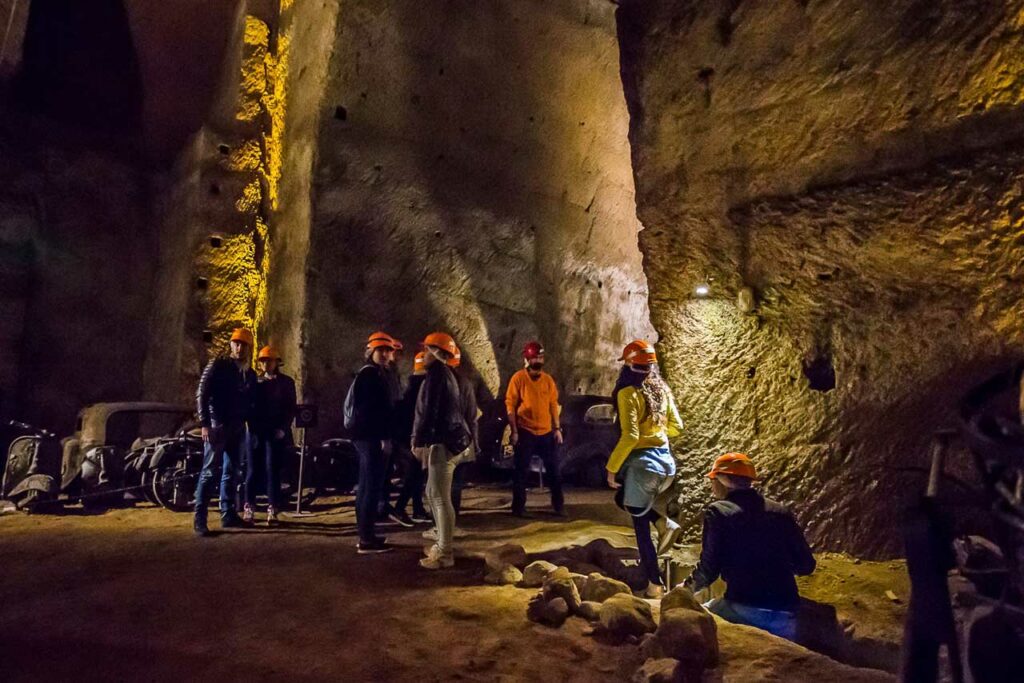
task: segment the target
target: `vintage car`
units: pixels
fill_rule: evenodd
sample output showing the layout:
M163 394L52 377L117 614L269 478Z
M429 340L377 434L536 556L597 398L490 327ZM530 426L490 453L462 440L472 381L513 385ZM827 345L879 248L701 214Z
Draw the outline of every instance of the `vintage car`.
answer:
M20 509L39 509L42 504L56 501L59 491L61 460L60 444L54 433L19 422L12 421L3 426L3 440L6 445L3 473L0 483L0 499L11 501Z
M77 418L75 434L62 440L61 492L72 498L80 498L84 506L105 507L123 502L126 491L130 492L141 484L142 471L138 467L137 451L166 435L178 433L182 426L194 420L194 411L192 407L169 403L147 402L96 403L82 409Z
M572 395L563 398L561 420L564 442L561 448L563 477L565 481L588 487L602 487L605 481L605 463L620 435L615 420L615 410L610 397L594 395ZM509 430L503 401L497 400L485 406L479 421L481 462L499 470L510 470L513 466L513 449L509 439ZM536 458L530 469L538 473L541 468L541 462Z

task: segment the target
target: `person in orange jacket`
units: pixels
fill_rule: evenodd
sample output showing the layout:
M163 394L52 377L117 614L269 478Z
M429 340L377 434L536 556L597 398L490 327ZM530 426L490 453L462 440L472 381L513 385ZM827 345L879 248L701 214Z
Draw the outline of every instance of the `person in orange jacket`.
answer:
M545 359L544 350L539 342L531 341L525 345L523 352L524 368L514 374L510 380L506 394L506 407L508 415L511 442L514 448L514 467L512 515L526 517L526 481L531 461L535 454L542 459L548 479L552 505L556 515L563 515L564 500L561 485L560 461L558 455L558 448L563 441L560 423L560 410L557 387L553 378L543 370Z

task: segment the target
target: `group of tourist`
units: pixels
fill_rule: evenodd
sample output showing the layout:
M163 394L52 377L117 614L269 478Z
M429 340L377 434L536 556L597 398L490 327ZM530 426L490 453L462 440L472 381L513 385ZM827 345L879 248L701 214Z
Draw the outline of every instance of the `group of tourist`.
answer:
M388 552L392 547L377 532L377 523L386 518L405 527L433 521L421 567L436 569L454 566L453 540L456 536L465 464L474 461L478 452L477 405L472 382L462 369L460 350L451 335L439 331L425 336L405 388L395 362L404 345L386 332L376 332L367 339L364 364L351 384L344 403L344 422L359 457L356 513L359 554ZM706 511L700 561L685 585L696 592L709 588L720 577L728 584L724 597L707 601L708 609L731 621L750 624L792 639L798 595L794 576L812 573L816 563L803 535L789 511L755 491L756 469L748 456L729 452L717 459L708 475L715 500ZM266 472L267 523L277 520L280 463L290 440L296 402L294 381L280 372L281 357L272 346L263 347L256 358L263 373L258 377L251 368L252 333L237 328L230 339L230 355L210 361L200 380L197 398L205 449L196 491L194 529L197 535L208 535L207 512L216 460L221 459L220 505L221 527L229 528L254 522L256 472ZM642 569L647 580L646 597L659 598L666 590L657 559L673 547L681 526L656 509L656 503L673 482L677 467L668 442L681 433L682 424L673 394L660 374L654 345L642 339L628 343L620 357L622 366L612 395L621 435L606 464L608 483L615 492L615 503L632 518ZM541 458L547 472L554 515L565 515L558 451L562 438L558 392L554 379L544 371L545 353L535 340L523 347L523 368L510 377L505 401L514 456L512 515L526 516L526 479L533 456ZM233 510L234 472L242 457L249 457L242 517ZM393 475L400 472L400 488L392 492Z

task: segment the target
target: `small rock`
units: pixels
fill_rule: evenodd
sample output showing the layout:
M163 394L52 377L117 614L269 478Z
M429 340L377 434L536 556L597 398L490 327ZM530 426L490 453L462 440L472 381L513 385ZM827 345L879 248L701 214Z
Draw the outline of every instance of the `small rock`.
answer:
M560 567L548 573L543 582L542 592L544 599L549 601L559 597L565 601L571 613L575 613L581 603L580 594L567 568Z
M523 580L523 575L521 571L513 565L509 564L496 571L490 571L486 574L484 579L485 583L493 585L514 585Z
M599 621L601 604L593 601L582 601L575 611L576 615L588 621L593 622Z
M706 668L717 666L719 655L717 629L713 616L705 612L698 612L684 608L675 608L662 613L661 620L656 633L658 641L664 654L684 662L688 671L701 671Z
M558 628L565 622L569 615L569 608L565 601L561 598L555 598L550 601L545 601L542 597L538 596L529 603L527 611L527 618L531 621L553 627Z
M625 583L608 577L598 573L593 573L588 576L588 580L580 597L584 600L602 603L611 597L618 594L631 594L632 592L629 586Z
M690 590L680 585L674 588L665 595L662 599L660 607L660 613L663 614L672 609L687 609L701 613L705 613L706 611Z
M547 574L557 568L554 564L543 560L537 560L527 565L523 571L523 579L522 584L526 587L541 587Z
M680 669L681 665L677 660L669 658L652 658L646 660L641 668L635 672L630 683L681 683L685 680Z
M886 598L895 603L901 603L900 598L891 590L886 590L885 593Z
M600 623L606 633L623 641L631 636L639 637L646 633L654 632L656 627L650 605L642 599L626 593L620 593L609 598L601 605L600 616Z
M508 565L521 569L527 564L527 556L525 550L521 545L515 544L504 544L486 550L483 554L484 560L487 567L491 572L495 572L503 570Z
M572 580L576 586L581 595L587 583L588 577L584 574L572 572L570 575Z

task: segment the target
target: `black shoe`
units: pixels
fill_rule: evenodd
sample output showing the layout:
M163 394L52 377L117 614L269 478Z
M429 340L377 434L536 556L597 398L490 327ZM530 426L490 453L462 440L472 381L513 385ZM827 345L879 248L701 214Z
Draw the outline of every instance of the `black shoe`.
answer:
M414 526L414 522L404 511L394 510L390 510L387 514L387 518L403 527L410 528Z
M210 532L208 528L207 523L204 521L195 520L193 526L194 534L198 537L205 537L209 536Z
M369 542L361 542L357 544L357 554L377 554L391 551L392 547L387 544L386 540L380 539L376 539Z
M567 513L565 512L564 508L554 508L553 511L553 515L557 517L563 518L567 517Z
M515 517L526 519L530 517L525 510L512 510L511 514Z
M237 528L245 526L245 524L241 518L236 512L233 511L228 514L221 517L221 528L227 529L228 528Z
M412 522L417 523L429 523L433 521L431 516L425 512L416 512L414 511L410 518Z

